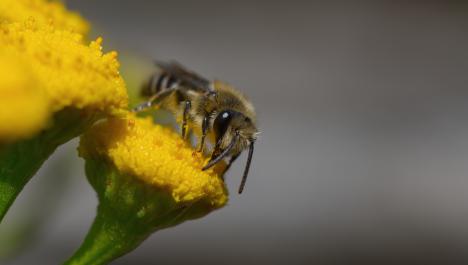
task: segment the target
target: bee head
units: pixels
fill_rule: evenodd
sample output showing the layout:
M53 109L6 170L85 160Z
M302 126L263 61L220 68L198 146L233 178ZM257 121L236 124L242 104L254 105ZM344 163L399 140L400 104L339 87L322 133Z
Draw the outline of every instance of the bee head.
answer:
M213 126L216 138L216 146L211 159L205 169L211 166L219 161L229 154L235 159L243 150L249 148L248 156L241 183L238 191L239 195L243 191L248 174L252 158L256 136L258 132L252 119L242 114L242 113L231 110L224 110L218 113L214 121Z
M218 113L215 118L213 124L213 130L215 134L216 141L219 142L222 147L225 147L232 139L236 134L239 136L240 140L239 144L244 147L250 142L255 140L257 132L255 125L252 119L239 112L232 110L223 110Z

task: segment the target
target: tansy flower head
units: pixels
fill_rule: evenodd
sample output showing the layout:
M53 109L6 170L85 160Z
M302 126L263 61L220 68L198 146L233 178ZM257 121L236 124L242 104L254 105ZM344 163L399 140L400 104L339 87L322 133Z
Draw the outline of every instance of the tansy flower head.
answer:
M0 25L0 44L4 50L20 59L28 61L40 85L44 87L50 99L52 110L57 111L65 107L86 108L108 111L112 109L127 107L127 95L124 82L119 73L118 69L119 65L116 52L102 53L101 38L89 45L85 45L81 43L82 36L73 32L58 30L51 26L42 26L33 20L22 23L5 23Z
M202 199L217 207L224 205L227 200L227 193L220 175L225 165L221 163L212 169L205 171L200 170L208 159L195 151L177 134L173 130L154 124L150 118L138 118L132 114L128 114L123 118L114 118L94 126L82 137L80 145L80 155L86 158L99 156L104 157L120 171L130 174L156 188L168 191L176 202L188 203Z
M0 93L0 183L0 221L24 186L42 164L58 146L81 134L99 118L115 114L127 107L127 95L124 82L118 71L119 65L115 51L103 55L101 48L101 38L87 45L82 41L84 28L80 26L79 17L64 10L61 4L44 1L22 0L16 1L5 0L0 2L0 45L1 49L0 60Z
M66 9L62 3L58 1L38 0L0 0L0 22L21 22L29 19L33 19L38 23L44 25L53 25L55 28L74 32L85 35L89 29L88 23L77 14Z
M0 91L3 92L1 100L9 103L0 104L0 121L6 121L0 124L0 142L28 136L42 129L48 125L48 119L55 113L66 108L82 109L88 111L98 111L104 114L116 113L117 110L127 107L128 98L124 82L118 71L119 64L114 51L103 55L100 38L88 45L83 44L81 35L67 31L58 30L49 25L42 25L32 20L21 23L0 23L0 43L4 56L3 70L0 74ZM15 127L7 120L15 120Z
M81 155L86 160L86 173L89 181L98 194L99 204L96 217L88 235L80 248L66 264L106 264L116 258L132 250L155 231L176 225L188 220L199 218L224 205L227 200L227 192L221 176L225 164L216 165L214 169L204 171L200 170L208 159L198 154L177 134L171 130L155 124L149 118L139 118L129 113L122 117L115 117L93 126L82 136L79 149Z

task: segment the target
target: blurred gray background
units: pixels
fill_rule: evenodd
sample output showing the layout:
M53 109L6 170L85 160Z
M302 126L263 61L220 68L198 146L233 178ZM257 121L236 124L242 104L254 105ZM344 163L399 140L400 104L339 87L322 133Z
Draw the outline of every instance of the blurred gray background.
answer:
M136 62L149 65L153 59L175 59L208 77L222 79L238 87L252 99L258 111L261 133L244 195L236 194L246 157L242 156L227 176L227 183L232 192L229 205L205 218L154 234L132 253L117 260L114 264L449 264L467 264L468 228L468 51L468 5L462 2L438 1L339 2L249 1L117 1L67 0L69 6L93 22L93 37L103 35L105 48L119 50L124 70ZM58 264L70 256L82 241L95 213L96 197L83 175L83 162L75 154L76 141L60 149L28 186L7 219L7 226L28 217L21 209L34 207L35 196L51 179L73 174L66 184L66 193L39 207L54 207L55 211L44 220L35 240L17 257L7 260L4 264ZM64 160L71 160L65 170L60 171Z

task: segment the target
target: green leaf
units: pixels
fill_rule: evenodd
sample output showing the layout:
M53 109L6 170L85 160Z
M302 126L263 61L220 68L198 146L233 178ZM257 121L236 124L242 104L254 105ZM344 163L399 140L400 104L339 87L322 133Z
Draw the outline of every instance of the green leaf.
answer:
M29 139L21 140L1 147L0 152L0 223L3 218L18 195L32 177L58 146L65 143L84 132L98 117L95 113L69 108L61 111L55 114L51 127L41 132L37 135Z

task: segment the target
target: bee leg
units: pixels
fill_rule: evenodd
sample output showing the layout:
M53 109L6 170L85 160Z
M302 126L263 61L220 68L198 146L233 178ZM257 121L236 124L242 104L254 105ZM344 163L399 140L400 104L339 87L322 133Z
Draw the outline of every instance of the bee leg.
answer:
M183 116L182 127L182 138L185 139L187 132L187 123L188 113L191 107L191 102L189 101L185 101Z
M132 109L132 112L139 112L152 107L153 106L158 104L162 101L168 96L176 90L173 89L168 89L150 97L147 101L142 103L138 105Z
M132 112L140 112L151 107L153 105L152 102L153 101L151 97L150 100L147 101L140 104L133 108L132 107Z
M209 122L209 115L205 115L202 122L202 135L200 140L200 144L198 152L202 152L203 150L206 136Z
M216 144L211 156L210 160L208 162L202 169L203 171L208 169L215 165L215 164L219 162L229 155L236 143L237 143L239 139L239 135L236 131L236 134L227 147L223 149L220 148L220 140L218 140L217 144ZM237 158L238 154L235 154L236 157L232 158L231 156L231 160L233 161Z
M237 154L232 156L231 157L229 160L229 162L228 162L226 167L223 172L223 175L229 170L231 166L238 157L239 157L240 153Z

